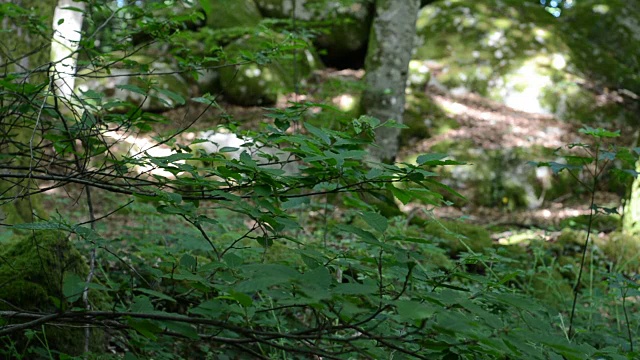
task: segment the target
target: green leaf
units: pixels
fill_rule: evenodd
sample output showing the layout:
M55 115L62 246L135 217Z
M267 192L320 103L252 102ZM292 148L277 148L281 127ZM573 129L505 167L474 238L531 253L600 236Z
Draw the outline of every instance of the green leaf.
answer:
M331 291L336 294L347 295L364 295L373 294L377 292L378 288L373 285L368 285L356 283L340 283Z
M173 100L176 104L180 105L184 105L185 103L185 99L181 95L169 90L165 89L157 88L153 89Z
M419 165L437 165L432 163L435 162L442 160L448 156L447 154L433 153L434 154L424 154L417 157L416 162Z
M130 352L126 352L124 355L124 360L139 360L139 358L134 354Z
M190 270L192 270L196 268L197 264L197 259L192 256L193 255L188 254L184 254L181 258L180 261L180 265Z
M319 266L314 269L309 271L308 271L301 275L301 282L304 284L313 284L313 285L324 289L328 289L332 281L331 275L329 271L325 266Z
M382 169L377 168L373 168L369 170L365 176L366 179L369 180L374 179L378 177L384 173Z
M253 299L248 295L244 293L231 290L229 293L231 297L232 298L236 301L242 306L244 307L248 307L252 306L253 302Z
M12 226L17 229L34 230L68 230L68 226L65 225L58 222L50 221L44 222L26 223L16 224Z
M241 153L239 159L242 163L250 167L255 168L257 167L257 163L253 160L250 154L246 151L245 151Z
M391 119L382 124L383 127L392 128L404 129L408 129L409 128L407 125L400 123L397 120Z
M398 188L391 184L387 184L386 188L391 191L391 192L394 196L396 198L400 201L405 205L409 203L410 201L414 199L414 195L413 195L409 192L405 190Z
M131 318L127 322L128 326L129 326L145 337L154 341L157 340L156 334L160 333L163 329L154 323L148 320L142 320Z
M557 174L563 170L581 170L582 166L578 165L574 165L564 164L556 162L532 162L530 163L538 167L550 167L553 173Z
M384 233L387 229L388 225L387 219L383 216L377 213L373 212L364 212L360 214L367 224L380 233Z
M146 97L148 92L139 87L134 85L126 84L122 84L124 85L116 85L116 88L119 89L129 91L142 95Z
M393 303L395 305L400 321L418 321L426 319L431 317L435 313L434 306L427 303L423 303L415 301L409 300L398 300Z
M154 157L150 158L151 161L158 164L158 165L163 164L169 164L178 161L190 159L194 157L194 155L189 153L175 153L165 157Z
M154 307L148 297L144 296L136 296L134 299L133 303L131 305L131 312L140 313L150 313L154 311Z
M192 314L200 315L207 318L213 319L217 318L225 313L229 309L225 301L226 297L227 296L205 301L201 303L196 307L188 310Z
M195 340L199 338L198 334L194 326L190 324L184 322L176 321L163 321L160 323L166 327L166 328L175 332L190 339Z
M328 134L322 130L314 126L307 122L306 123L305 121L304 126L309 132L322 140L328 145L332 144L331 143L331 140Z
M63 294L66 299L69 303L73 303L77 301L83 293L85 285L85 280L78 275L73 273L65 273L63 281Z
M220 153L230 153L235 152L239 150L239 148L235 147L226 147L226 146L221 148L217 151Z
M343 231L354 234L358 236L366 242L373 244L381 244L377 237L370 232L350 225L344 224L337 224L336 228Z
M157 291L149 289L143 288L136 288L135 291L143 293L159 299L166 300L174 303L178 302L175 299L167 295Z
M205 105L217 106L217 104L214 99L211 99L207 97L194 97L196 98L191 98L192 101L200 103L207 104Z
M223 258L224 262L230 267L228 268L236 268L242 265L243 263L243 259L239 256L233 253L229 252L230 253L225 254Z
M363 115L353 122L357 121L361 124L365 125L366 124L371 129L373 129L379 126L381 122L379 119L371 116L366 115Z
M82 9L77 7L71 6L67 6L62 9L72 11L83 13L86 11Z
M613 132L600 128L592 128L587 126L579 130L579 132L584 134L589 135L600 138L608 138L619 137L620 135L620 130Z
M266 248L271 247L274 243L273 239L271 237L264 235L266 236L260 236L256 238L256 240L261 246Z

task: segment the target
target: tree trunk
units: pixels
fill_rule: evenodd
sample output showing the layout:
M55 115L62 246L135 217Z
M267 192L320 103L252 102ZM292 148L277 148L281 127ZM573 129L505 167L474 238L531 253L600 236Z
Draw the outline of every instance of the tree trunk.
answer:
M366 88L363 95L362 104L365 113L382 121L393 120L402 124L405 101L405 91L408 72L408 67L414 45L415 27L420 4L420 0L376 0L376 14L371 29L365 66L366 72L365 80ZM377 146L370 147L370 158L375 161L394 162L398 149L400 128L381 128L376 132Z
M83 2L77 2L74 0L59 0L54 12L53 21L53 40L51 46L51 60L53 64L54 87L56 95L70 101L73 91L76 71L77 57L77 51L81 35L82 26L86 4Z
M50 31L28 25L30 20L26 15L21 16L4 16L0 22L0 27L4 35L0 39L0 74L4 75L11 74L17 75L15 83L27 82L33 84L39 84L47 80L47 70L50 56L49 47L51 43L51 36ZM7 116L0 114L0 172L11 171L18 171L9 169L17 167L29 167L38 159L31 159L27 156L15 156L15 154L29 154L29 148L32 138L35 134L33 120L17 115ZM11 224L34 221L34 213L42 213L39 202L35 197L24 196L38 187L33 181L26 179L1 179L0 184L0 223ZM0 0L3 3L11 3L27 10L27 13L37 14L44 19L44 29L49 29L52 19L56 0ZM26 101L18 93L13 96L11 92L7 92L3 99L7 102L12 101ZM3 154L11 154L8 156L1 156Z
M623 218L623 232L632 235L636 235L640 236L640 176L637 176L633 182L630 190L630 194L625 204ZM636 171L640 174L640 158L636 163ZM640 148L640 137L636 144Z

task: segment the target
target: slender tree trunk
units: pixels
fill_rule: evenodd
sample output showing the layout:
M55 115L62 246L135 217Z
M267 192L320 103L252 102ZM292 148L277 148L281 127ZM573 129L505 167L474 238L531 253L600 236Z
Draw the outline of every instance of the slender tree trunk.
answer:
M382 121L393 120L402 124L405 101L405 91L408 72L408 67L414 45L416 22L421 0L376 0L376 14L371 29L367 55L365 64L366 74L366 89L363 95L362 103L365 113ZM398 150L400 128L380 128L376 135L378 145L370 148L370 156L373 160L387 162L394 162Z
M635 178L632 184L629 197L626 202L624 209L623 220L623 232L632 235L636 235L640 236L640 176ZM636 164L636 171L640 173L640 158ZM636 145L640 148L640 134Z
M51 46L51 60L53 64L54 88L57 95L65 99L70 100L71 94L73 93L77 61L77 51L81 37L82 26L86 4L83 2L78 2L74 0L59 0L54 12L53 21L53 40Z

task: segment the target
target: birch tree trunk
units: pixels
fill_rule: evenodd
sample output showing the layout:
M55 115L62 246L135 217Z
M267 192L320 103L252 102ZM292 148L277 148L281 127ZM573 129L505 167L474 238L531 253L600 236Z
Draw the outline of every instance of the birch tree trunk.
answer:
M637 176L633 182L630 190L630 194L625 204L623 216L623 232L632 235L640 236L640 176ZM640 160L638 160L636 164L636 171L640 174ZM640 149L640 137L636 144Z
M382 121L393 120L402 124L405 101L405 92L409 62L411 58L416 32L415 28L421 0L376 0L375 10L376 12L371 29L365 66L366 74L365 78L366 88L363 95L362 104L365 113ZM394 162L398 150L400 128L379 128L376 134L377 145L369 148L370 158L375 161Z
M54 10L53 21L53 38L51 46L51 61L53 64L54 88L57 96L70 100L74 88L77 60L77 51L81 37L82 25L86 6L85 2L80 2L73 0L58 0L58 4Z

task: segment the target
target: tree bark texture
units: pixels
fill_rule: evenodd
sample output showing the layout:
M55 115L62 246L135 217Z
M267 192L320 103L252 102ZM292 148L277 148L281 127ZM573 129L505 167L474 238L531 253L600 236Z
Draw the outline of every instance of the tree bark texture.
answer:
M16 76L15 84L25 82L39 84L46 81L50 57L51 32L50 32L56 0L0 0L0 3L8 3L21 8L25 11L24 15L12 16L0 16L0 28L3 34L0 38L0 76ZM33 128L32 121L17 115L0 117L0 155L9 155L0 157L0 167L29 167L31 163L28 156L16 156L11 154L28 154L30 141L37 135ZM38 186L30 180L11 180L3 179L0 173L0 198L5 200L0 201L0 223L11 224L34 221L34 213L41 212L38 198L22 196ZM25 101L20 96L8 93L2 97L4 101ZM29 14L36 14L40 17L35 23ZM37 97L31 101L44 101L45 97Z
M366 88L363 95L362 104L365 113L382 121L393 120L402 124L405 101L405 92L409 62L411 58L416 33L415 28L421 0L377 0L375 8L376 13L371 28L367 55L365 64L366 74L365 78ZM370 158L376 161L393 162L398 150L400 129L394 128L381 128L376 132L377 146L370 147Z

